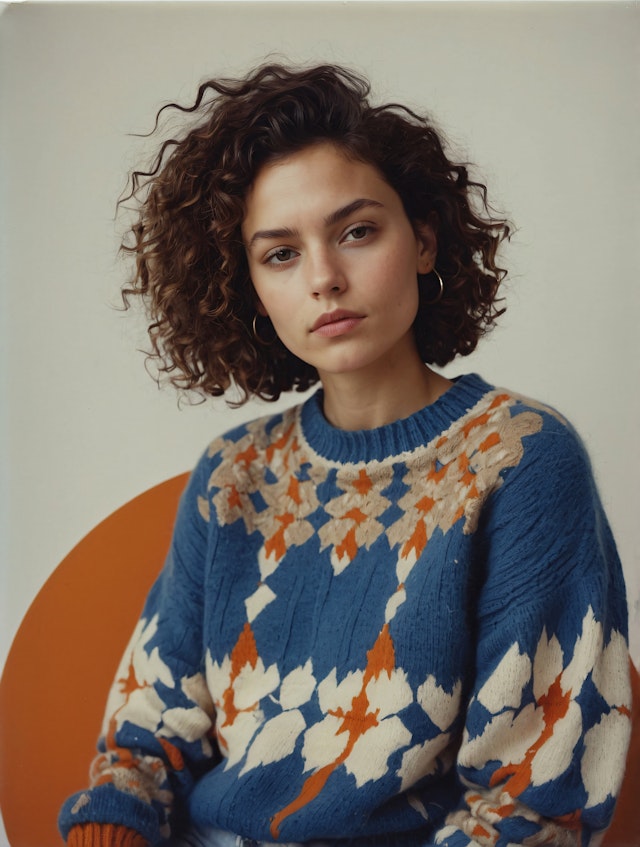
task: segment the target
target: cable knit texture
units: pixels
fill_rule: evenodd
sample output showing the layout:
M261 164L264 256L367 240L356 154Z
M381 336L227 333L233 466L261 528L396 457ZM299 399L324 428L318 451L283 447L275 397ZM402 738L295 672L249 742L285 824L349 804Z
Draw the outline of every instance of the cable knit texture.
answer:
M323 417L321 392L294 409L245 424L217 439L200 460L182 497L171 548L115 677L89 788L69 799L61 812L60 828L73 847L97 847L107 824L130 828L154 846L190 821L270 842L327 839L342 845L484 847L593 844L610 821L621 782L630 729L626 607L621 567L583 446L570 425L553 410L469 375L461 378L433 405L388 426L360 432L337 431ZM139 845L116 827L110 845Z

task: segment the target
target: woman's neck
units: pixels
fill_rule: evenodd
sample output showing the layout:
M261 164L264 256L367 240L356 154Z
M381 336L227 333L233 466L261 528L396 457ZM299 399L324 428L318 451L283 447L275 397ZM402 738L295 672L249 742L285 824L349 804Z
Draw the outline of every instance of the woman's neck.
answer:
M437 400L452 385L451 381L436 373L420 362L419 367L413 368L399 376L394 372L376 374L375 380L359 374L322 375L324 395L324 414L328 421L337 428L350 431L373 429L406 418Z

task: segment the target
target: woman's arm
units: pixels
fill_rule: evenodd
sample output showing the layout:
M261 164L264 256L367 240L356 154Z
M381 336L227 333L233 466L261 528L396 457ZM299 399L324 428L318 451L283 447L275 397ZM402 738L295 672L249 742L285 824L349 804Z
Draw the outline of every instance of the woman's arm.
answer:
M212 541L206 505L207 461L204 457L193 473L181 499L170 549L163 570L148 595L145 607L120 664L108 701L97 757L91 766L91 788L72 796L63 807L58 824L71 847L91 847L108 843L112 847L142 847L168 837L173 823L180 819L184 798L190 793L197 773L208 767L218 754L214 736L214 711L204 676L203 638L203 572ZM98 612L99 624L104 626L104 637L108 637L108 619Z
M458 773L467 790L461 808L449 815L432 843L449 847L527 845L595 845L610 822L622 779L630 730L630 694L625 593L620 562L597 493L587 457L574 431L556 419L548 417L534 447L528 444L522 464L505 475L503 485L494 493L479 528L485 578L478 600L476 679L467 710L465 731L458 757Z

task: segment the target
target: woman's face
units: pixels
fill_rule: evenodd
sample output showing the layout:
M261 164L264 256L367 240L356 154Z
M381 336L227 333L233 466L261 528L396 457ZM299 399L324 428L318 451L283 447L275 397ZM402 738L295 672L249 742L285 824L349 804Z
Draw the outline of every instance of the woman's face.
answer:
M242 232L251 276L259 301L258 311L269 316L281 341L296 356L316 367L323 382L334 374L374 374L381 363L402 367L409 357L414 361L417 355L412 328L418 306L417 273L428 273L434 266L437 239L428 224L415 231L406 215L399 196L373 166L349 158L336 145L320 143L263 167L247 196Z

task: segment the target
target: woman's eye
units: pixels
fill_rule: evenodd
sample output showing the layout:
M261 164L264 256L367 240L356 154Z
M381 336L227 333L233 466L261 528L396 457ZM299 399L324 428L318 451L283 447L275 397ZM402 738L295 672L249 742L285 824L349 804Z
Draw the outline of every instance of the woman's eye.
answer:
M347 234L347 238L354 240L359 240L363 239L369 235L371 228L366 225L359 225L352 228Z
M291 260L295 254L294 251L288 248L279 248L267 256L267 262L274 264L284 263Z

